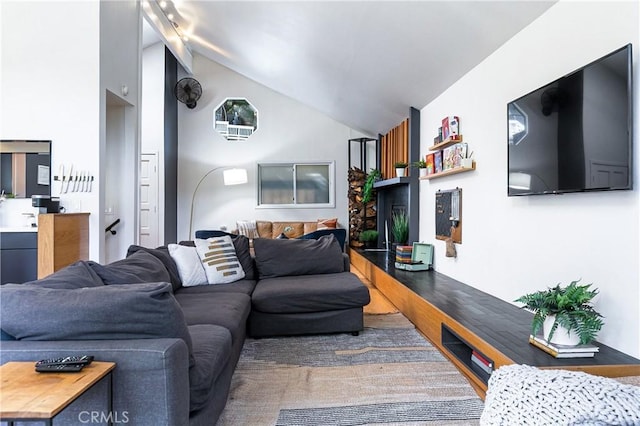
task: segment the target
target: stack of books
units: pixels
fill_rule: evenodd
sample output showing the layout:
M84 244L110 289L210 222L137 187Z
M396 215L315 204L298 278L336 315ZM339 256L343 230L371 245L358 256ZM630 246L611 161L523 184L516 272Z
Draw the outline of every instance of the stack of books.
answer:
M475 350L472 350L471 359L472 364L478 367L483 371L490 375L493 370L493 362L492 362L486 358L481 354Z
M598 346L590 344L574 345L576 346L555 344L551 343L544 339L541 335L539 336L530 335L529 339L529 343L538 348L557 358L585 358L594 357L599 350Z
M396 258L395 258L397 263L404 263L408 264L412 262L412 256L413 246L397 246L396 249Z

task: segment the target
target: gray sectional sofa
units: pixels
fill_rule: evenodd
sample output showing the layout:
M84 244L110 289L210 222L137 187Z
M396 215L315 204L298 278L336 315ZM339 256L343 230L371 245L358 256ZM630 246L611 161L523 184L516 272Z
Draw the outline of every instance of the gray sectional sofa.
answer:
M32 361L69 355L89 354L99 361L111 361L117 364L113 374L113 418L126 418L130 425L214 425L226 404L232 376L247 335L260 336L339 332L356 332L362 329L362 307L369 302L369 291L349 270L348 259L333 236L322 237L318 240L285 240L255 239L254 244L255 256L250 255L248 238L238 235L232 240L245 274L245 279L228 284L182 286L177 268L165 246L155 249L131 246L125 259L106 265L89 262L78 262L43 279L23 284L8 284L0 287L0 325L2 332L0 363L12 361ZM56 418L56 424L81 424L79 413L86 410L109 411L104 405L104 395L98 390L81 397Z

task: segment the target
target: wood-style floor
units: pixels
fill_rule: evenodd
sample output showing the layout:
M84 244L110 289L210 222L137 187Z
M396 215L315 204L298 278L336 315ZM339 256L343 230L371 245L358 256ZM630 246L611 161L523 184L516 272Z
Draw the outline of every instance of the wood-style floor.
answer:
M374 287L368 279L364 277L362 273L352 264L351 267L351 272L355 274L369 289L371 300L369 304L364 307L364 314L382 314L399 313L398 309L384 296Z

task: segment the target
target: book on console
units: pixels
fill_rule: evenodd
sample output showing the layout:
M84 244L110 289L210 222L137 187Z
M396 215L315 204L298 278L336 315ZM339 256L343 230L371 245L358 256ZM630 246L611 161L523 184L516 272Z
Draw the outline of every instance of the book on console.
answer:
M542 338L542 342L537 339L531 335L529 339L529 343L534 346L551 355L556 358L587 358L594 357L596 352L598 352L598 348L594 346L589 352L584 348L580 351L566 351L560 352L547 345L545 341Z
M557 352L562 353L592 352L599 352L599 347L592 344L568 345L564 345L552 343L544 339L542 335L535 335L537 336L530 335L530 340L531 338Z
M472 353L471 359L472 365L473 365L479 368L486 373L490 375L493 371L492 367L487 365L481 360L474 355Z
M493 362L492 362L486 358L481 354L475 350L472 350L472 357L478 358L476 359L481 362L488 367L493 368Z

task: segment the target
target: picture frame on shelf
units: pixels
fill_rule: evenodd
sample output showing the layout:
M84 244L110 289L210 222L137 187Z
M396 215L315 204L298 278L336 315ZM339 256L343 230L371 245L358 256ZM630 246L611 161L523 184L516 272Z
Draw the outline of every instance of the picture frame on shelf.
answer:
M462 167L462 159L467 157L467 143L457 143L448 147L443 150L443 171L452 169Z
M434 169L435 173L439 173L443 171L442 150L437 150L439 151L434 152Z

